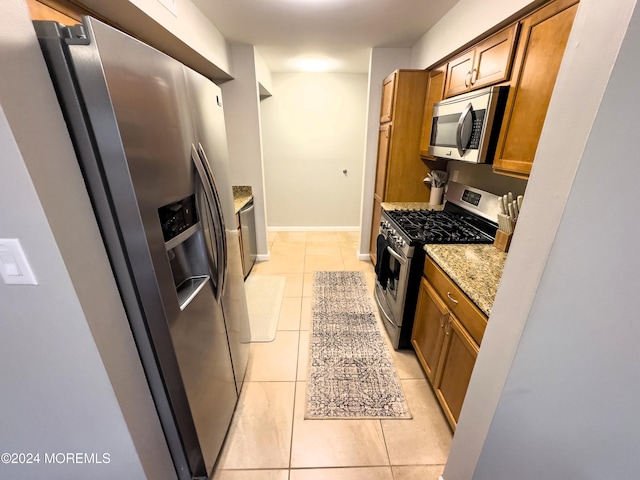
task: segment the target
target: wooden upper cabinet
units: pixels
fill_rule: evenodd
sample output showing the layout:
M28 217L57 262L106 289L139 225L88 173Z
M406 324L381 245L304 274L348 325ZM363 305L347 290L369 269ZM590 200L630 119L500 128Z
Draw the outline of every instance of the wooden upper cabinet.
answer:
M386 112L390 113L390 120L382 122L380 132L378 147L378 161L376 169L376 182L375 193L380 201L398 201L402 202L421 201L428 201L429 191L422 182L429 170L420 157L419 153L424 101L427 84L427 70L404 70L400 69L388 76L383 83L383 95L381 119L387 119Z
M380 123L385 123L391 121L393 112L392 111L393 107L396 72L394 72L384 79L383 83L381 103L380 118Z
M578 0L556 0L525 18L522 22L520 42L515 57L511 88L509 94L493 167L495 172L523 178L527 178L531 170L548 107L578 6Z
M445 79L448 66L445 65L435 68L429 71L429 75L427 89L425 97L424 114L422 124L420 151L420 155L425 158L435 160L435 157L429 156L428 150L432 127L433 111L433 105L443 99Z
M34 0L26 0L31 20L50 20L58 22L68 26L75 25L81 21L81 16L88 13L88 12L74 4L64 0L48 0L44 1Z
M379 202L382 202L385 198L387 171L389 156L389 145L391 137L391 131L392 125L388 123L380 126L379 130L378 147L378 152L376 168L376 177L374 195Z
M494 84L509 80L516 43L519 24L516 23L502 30L483 41L464 53L448 62L444 98L446 98Z
M468 92L471 86L470 83L471 72L473 68L474 51L473 49L453 59L448 62L446 77L447 79L445 88L444 97L448 97Z

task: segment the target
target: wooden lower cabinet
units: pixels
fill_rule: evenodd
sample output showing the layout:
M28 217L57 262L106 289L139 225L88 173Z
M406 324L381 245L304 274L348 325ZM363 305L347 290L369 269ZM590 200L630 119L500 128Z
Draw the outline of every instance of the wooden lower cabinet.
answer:
M370 239L370 250L369 254L372 261L375 266L377 259L377 238L379 234L380 223L382 211L381 203L374 195L372 218L371 232Z
M430 282L428 277L422 277L412 334L412 343L419 361L432 385L438 400L452 429L455 430L479 349L479 346L469 333L460 319L453 312L441 295L455 295L459 298L464 294L460 291L441 293ZM445 275L441 271L438 275Z
M452 428L455 429L478 353L479 348L455 316L450 314L447 320L443 343L441 348L436 377L433 386L437 397Z
M436 371L444 339L445 327L448 320L448 310L446 306L426 279L422 277L419 293L411 341L417 356L430 382L434 384L436 377Z

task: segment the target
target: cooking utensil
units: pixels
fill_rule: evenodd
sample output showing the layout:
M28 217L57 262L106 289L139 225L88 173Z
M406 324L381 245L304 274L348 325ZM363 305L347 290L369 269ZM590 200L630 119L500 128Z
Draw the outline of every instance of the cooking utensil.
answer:
M447 182L449 176L448 172L439 170L432 170L427 176L427 178L430 178L430 182L431 187L439 188L440 187L444 187Z
M523 195L518 195L517 198L518 209L521 210L523 201Z

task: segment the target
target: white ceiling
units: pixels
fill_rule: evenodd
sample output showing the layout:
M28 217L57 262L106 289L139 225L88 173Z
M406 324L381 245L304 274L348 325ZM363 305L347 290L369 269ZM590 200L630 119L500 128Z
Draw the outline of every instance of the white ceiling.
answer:
M328 71L351 73L364 73L368 71L369 49L373 47L410 47L448 11L456 4L459 0L191 0L220 31L231 44L254 44L272 72L289 72L303 70L295 61L306 58L318 58L328 61Z

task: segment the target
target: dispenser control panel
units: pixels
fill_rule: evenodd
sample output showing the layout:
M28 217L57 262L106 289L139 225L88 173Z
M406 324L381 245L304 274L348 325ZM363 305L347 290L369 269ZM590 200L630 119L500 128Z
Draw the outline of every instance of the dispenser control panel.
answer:
M195 203L195 194L173 203L160 207L158 211L165 243L170 240L197 223L198 222Z

